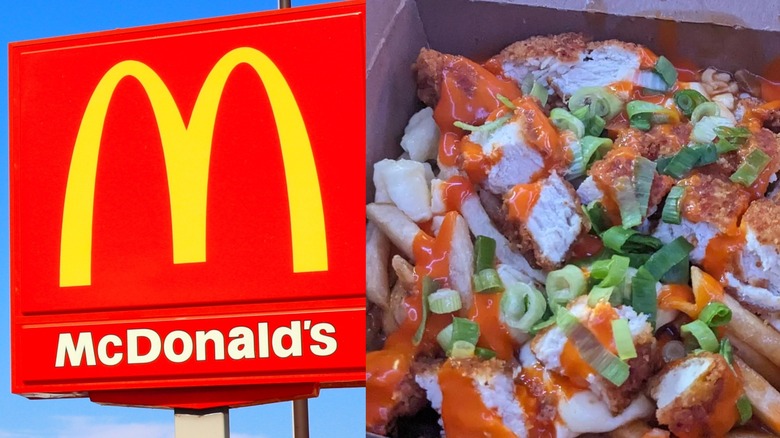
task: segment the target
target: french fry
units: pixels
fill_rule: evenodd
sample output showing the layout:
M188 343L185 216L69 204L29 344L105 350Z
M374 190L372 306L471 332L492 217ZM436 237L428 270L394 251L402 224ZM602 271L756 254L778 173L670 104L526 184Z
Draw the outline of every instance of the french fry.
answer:
M387 238L372 221L366 224L366 295L368 300L376 304L384 310L388 310L390 287L389 289L388 269L388 265L390 249L390 244Z
M732 319L728 326L729 331L735 336L750 346L757 352L764 356L777 366L780 366L780 332L771 327L767 326L761 319L751 312L743 307L739 302L725 293L723 301L732 311Z
M749 429L745 428L738 428L731 431L725 436L728 438L772 438L776 436L774 435L763 432Z
M479 197L475 195L469 195L463 201L461 207L461 213L466 221L470 230L475 236L482 235L492 238L496 241L496 256L501 262L512 266L524 274L529 278L540 283L544 282L545 278L541 271L532 268L526 259L518 253L512 251L510 244L504 235L494 226L481 203Z
M753 406L753 414L757 417L769 428L774 432L780 434L780 393L773 387L760 375L743 361L739 357L735 356L735 364L737 368L741 373L743 380L745 393Z
M652 430L652 428L642 421L635 421L622 426L611 432L607 435L611 438L626 438L643 437L644 435Z
M392 259L391 264L393 269L397 276L402 287L407 291L411 291L414 286L414 267L402 257L399 255L395 255Z
M463 312L471 308L474 300L471 286L474 269L474 248L470 233L466 222L462 216L457 216L451 242L451 249L449 257L449 273L450 287L458 291L461 298Z
M382 322L383 330L386 335L389 335L397 330L400 325L404 320L406 315L403 303L404 298L408 295L408 290L404 288L403 282L399 279L394 285L390 292L389 301L389 308L384 312Z
M780 368L758 352L752 347L737 337L732 334L725 334L733 346L736 354L749 366L757 372L769 382L775 389L780 389Z
M414 262L413 243L415 238L420 231L420 228L398 208L391 204L379 204L374 203L366 205L366 213L369 220L377 225L380 229L408 260Z

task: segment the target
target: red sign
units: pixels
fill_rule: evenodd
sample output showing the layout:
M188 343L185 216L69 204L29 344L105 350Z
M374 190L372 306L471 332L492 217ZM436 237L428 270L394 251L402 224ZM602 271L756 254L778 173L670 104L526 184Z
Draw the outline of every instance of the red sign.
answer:
M361 1L10 44L12 391L29 397L84 395L114 403L200 407L268 401L279 395L311 394L320 385L352 385L364 380L365 4ZM210 387L201 397L192 387Z

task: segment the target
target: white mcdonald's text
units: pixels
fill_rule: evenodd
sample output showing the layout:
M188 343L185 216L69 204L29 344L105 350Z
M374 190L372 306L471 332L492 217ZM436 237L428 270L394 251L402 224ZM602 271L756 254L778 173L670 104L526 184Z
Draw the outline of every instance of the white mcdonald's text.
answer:
M123 337L115 334L106 334L97 339L92 332L81 332L74 338L74 333L60 333L57 345L55 367L80 366L84 363L88 366L95 366L99 362L107 367L125 363L131 365L152 363L163 357L172 363L181 363L194 358L195 361L261 359L273 356L280 358L302 357L305 350L316 356L330 356L337 350L337 341L332 335L337 331L332 324L325 322L313 323L309 320L291 322L288 326L277 327L270 333L268 323L260 322L256 327L238 326L232 328L226 333L217 329L197 331L193 334L183 330L172 330L163 337L153 329L143 328L127 329ZM303 336L304 331L310 332L308 337ZM311 342L303 342L310 338Z

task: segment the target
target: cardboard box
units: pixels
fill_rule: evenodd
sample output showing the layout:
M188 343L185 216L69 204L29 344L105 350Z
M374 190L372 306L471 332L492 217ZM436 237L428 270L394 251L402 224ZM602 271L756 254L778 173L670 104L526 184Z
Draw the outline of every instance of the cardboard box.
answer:
M692 61L702 69L711 66L728 71L744 68L758 74L766 74L768 66L780 64L780 2L763 2L755 0L664 0L649 2L611 0L367 0L367 154L366 158L367 202L373 199L372 164L386 157L397 157L401 152L399 144L406 122L423 104L417 99L415 79L411 69L421 47L428 47L447 53L463 55L482 62L513 42L532 36L574 31L586 34L595 40L620 39L645 45L660 55Z
M396 157L400 152L399 142L408 119L421 105L416 96L416 87L411 67L421 47L429 47L442 52L463 55L478 61L485 60L513 42L535 35L575 31L584 33L597 40L614 38L646 45L660 55L693 60L702 68L712 66L728 71L744 68L759 74L780 55L780 2L752 0L662 0L650 2L595 0L369 0L367 4L367 200L373 199L372 175L373 163L384 157Z

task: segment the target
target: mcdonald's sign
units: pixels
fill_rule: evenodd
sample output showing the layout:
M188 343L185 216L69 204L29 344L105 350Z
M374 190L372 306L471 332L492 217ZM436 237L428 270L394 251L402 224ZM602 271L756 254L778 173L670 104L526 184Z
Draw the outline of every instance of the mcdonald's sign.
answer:
M85 396L106 403L200 408L254 403L315 393L320 386L356 385L364 379L364 351L365 47L365 4L359 1L10 44L10 87L12 391L30 397Z

